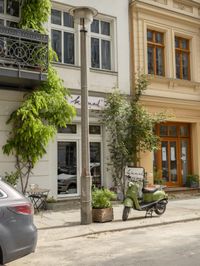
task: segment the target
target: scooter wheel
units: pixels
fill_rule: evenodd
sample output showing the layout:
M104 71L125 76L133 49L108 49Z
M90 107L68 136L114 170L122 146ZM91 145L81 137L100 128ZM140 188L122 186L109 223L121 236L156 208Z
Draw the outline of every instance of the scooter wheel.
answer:
M122 220L125 221L128 219L128 216L130 212L130 207L125 206L123 210Z
M156 204L155 208L155 212L157 215L161 215L165 212L166 208L166 203L162 202L160 202Z

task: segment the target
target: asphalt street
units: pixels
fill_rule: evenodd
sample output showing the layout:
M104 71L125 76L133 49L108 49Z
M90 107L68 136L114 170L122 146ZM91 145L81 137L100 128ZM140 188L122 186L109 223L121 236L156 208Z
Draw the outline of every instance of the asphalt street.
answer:
M64 228L39 231L39 238L36 253L35 253L16 261L6 265L11 266L21 266L25 265L32 266L79 266L104 266L102 265L117 266L131 265L138 266L169 266L200 266L200 221L186 222L182 222L168 225L164 225L157 227L150 227L139 229L129 230L121 232L109 232L82 237L62 238L65 234L65 230L70 230L70 228ZM58 239L58 233L60 237Z

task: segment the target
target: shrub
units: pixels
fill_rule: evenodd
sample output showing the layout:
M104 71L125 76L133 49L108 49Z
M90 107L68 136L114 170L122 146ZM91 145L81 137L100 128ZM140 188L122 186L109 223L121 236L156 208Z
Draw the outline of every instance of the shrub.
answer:
M107 208L113 207L112 206L111 200L117 199L116 198L116 194L108 189L104 189L104 188L102 189L94 189L92 192L92 207L96 209Z

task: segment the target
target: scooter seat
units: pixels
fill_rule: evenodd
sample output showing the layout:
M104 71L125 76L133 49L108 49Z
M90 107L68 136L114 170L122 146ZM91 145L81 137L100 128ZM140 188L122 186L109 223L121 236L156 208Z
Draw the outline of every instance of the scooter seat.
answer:
M153 193L157 191L159 189L157 188L143 188L142 191L144 193Z

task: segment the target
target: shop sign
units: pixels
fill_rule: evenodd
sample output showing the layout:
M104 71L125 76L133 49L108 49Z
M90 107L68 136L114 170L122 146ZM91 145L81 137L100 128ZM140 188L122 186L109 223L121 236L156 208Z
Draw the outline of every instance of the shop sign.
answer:
M133 180L131 181L136 181L143 180L144 178L144 168L142 167L126 167L125 170L125 175L129 180L129 181Z
M104 108L105 106L105 99L102 97L88 96L88 109L96 110L100 110ZM80 109L81 107L81 96L79 95L71 95L71 97L69 99L70 104L74 105L76 108Z

